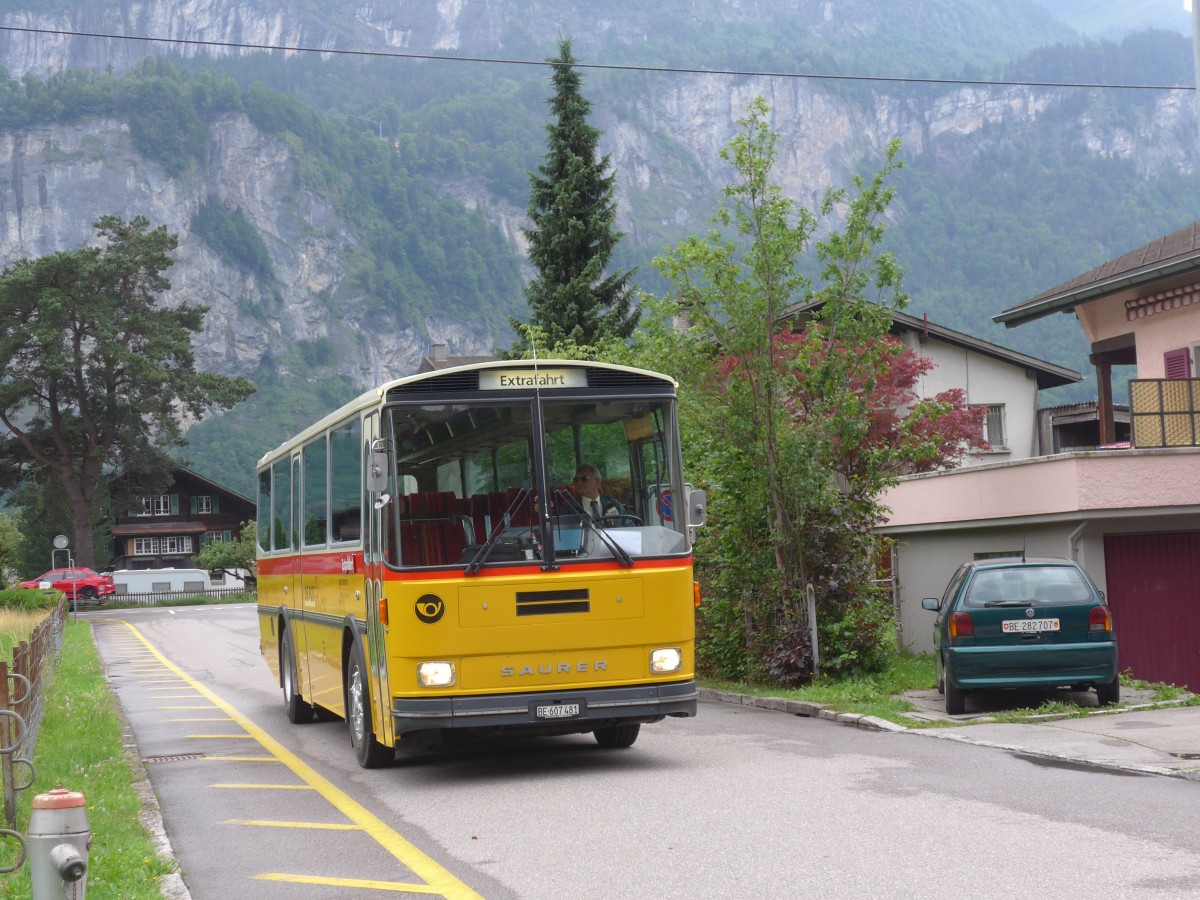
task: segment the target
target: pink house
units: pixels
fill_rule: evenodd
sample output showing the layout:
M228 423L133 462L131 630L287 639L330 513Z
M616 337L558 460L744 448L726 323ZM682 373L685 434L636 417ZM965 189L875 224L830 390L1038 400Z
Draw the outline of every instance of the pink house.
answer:
M1077 558L1109 598L1117 626L1122 669L1147 680L1175 682L1200 690L1200 377L1200 225L1198 221L999 314L994 319L1011 327L1054 313L1074 313L1089 343L1097 375L1101 446L1110 448L1051 455L906 478L883 498L893 513L879 532L894 539L893 564L898 625L902 642L917 651L931 651L932 615L919 607L923 596L939 596L958 565L964 560L1019 553ZM1132 440L1113 446L1117 433L1114 397L1128 400ZM1136 365L1136 377L1123 384L1112 381L1113 365Z

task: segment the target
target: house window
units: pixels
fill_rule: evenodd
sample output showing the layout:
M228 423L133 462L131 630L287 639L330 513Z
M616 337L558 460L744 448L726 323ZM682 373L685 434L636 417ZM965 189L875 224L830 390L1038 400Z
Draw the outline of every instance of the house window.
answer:
M134 538L134 555L157 555L159 546L159 538Z
M149 516L153 515L153 498L146 496L140 496L135 499L135 506L132 514L139 517Z
M170 495L159 495L152 498L153 511L153 515L158 516L165 516L171 514Z
M203 495L195 498L196 502L196 512L199 514L210 514L214 511L213 508L212 497L208 495Z
M233 538L230 530L222 531L210 531L205 533L201 539L201 544L202 548L215 543L221 543L230 542Z
M1005 408L1003 404L982 405L987 412L983 422L982 438L989 444L992 450L1007 450L1007 438L1005 426ZM974 408L981 408L977 404Z
M190 553L192 550L192 540L190 536L170 536L161 538L162 554L177 554Z

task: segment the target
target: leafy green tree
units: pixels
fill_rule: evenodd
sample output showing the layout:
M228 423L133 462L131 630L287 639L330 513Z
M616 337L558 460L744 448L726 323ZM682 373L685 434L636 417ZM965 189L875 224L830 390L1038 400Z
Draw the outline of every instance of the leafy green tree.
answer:
M19 528L13 516L4 512L0 516L0 588L15 581L19 570L19 562L23 539Z
M721 154L739 178L725 189L714 232L684 241L655 263L675 288L666 298L647 302L646 334L636 351L652 369L654 360L669 359L679 377L691 475L710 488L710 524L699 556L709 599L701 609L700 656L710 673L729 678L757 678L793 683L807 677L811 660L804 589L812 583L818 597L822 660L828 671L876 668L887 658L890 604L870 590L876 553L873 531L883 512L877 497L902 473L938 460L950 465L969 428L946 438L931 424L961 410L963 398L922 401L900 425L892 414L905 382L894 373L904 348L888 338L892 311L905 303L896 261L877 250L884 233L883 216L893 196L885 181L898 165L898 143L890 146L884 168L871 180L855 179L856 193L828 190L817 215L797 205L770 181L777 136L768 126L768 105L760 98L752 102L733 141ZM824 301L815 321L798 335L780 327L781 313L798 300ZM815 284L803 274L804 255L812 253L820 275Z
M201 330L206 307L183 304L166 308L158 300L171 286L164 275L178 240L163 227L151 229L147 219L104 216L95 223L99 245L14 263L0 272L0 420L9 432L0 443L0 455L18 462L7 474L14 479L51 480L61 489L71 509L75 553L79 565L94 565L92 534L94 502L107 465L123 471L143 471L147 460L160 460L166 448L182 445L181 417L199 418L211 407L230 408L255 390L248 381L195 370L191 336Z
M638 323L639 312L631 307L631 271L604 274L614 248L623 235L615 229L615 176L607 173L611 157L596 158L600 132L586 121L591 105L581 94L581 77L575 69L570 40L559 41L559 57L552 60L554 96L549 100L555 121L547 126L547 152L543 163L531 177L528 213L534 227L524 230L529 243L529 258L537 273L525 289L534 324L542 327L551 345L568 340L578 345L592 345L605 336L629 337ZM513 327L520 333L520 323L513 321Z
M237 577L242 577L242 573L250 573L252 578L256 572L256 521L250 520L242 524L238 537L231 541L210 542L195 556L196 566L210 570L222 570Z

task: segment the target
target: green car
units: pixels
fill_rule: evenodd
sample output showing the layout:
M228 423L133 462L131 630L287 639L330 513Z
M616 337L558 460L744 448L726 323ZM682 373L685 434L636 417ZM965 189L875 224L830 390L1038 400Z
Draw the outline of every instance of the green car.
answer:
M945 695L946 713L955 715L964 713L966 692L979 689L1070 686L1076 692L1095 687L1101 706L1119 703L1117 645L1111 612L1103 596L1080 565L1068 559L1005 558L969 562L958 568L941 599L925 598L921 607L938 613L934 628L938 690Z

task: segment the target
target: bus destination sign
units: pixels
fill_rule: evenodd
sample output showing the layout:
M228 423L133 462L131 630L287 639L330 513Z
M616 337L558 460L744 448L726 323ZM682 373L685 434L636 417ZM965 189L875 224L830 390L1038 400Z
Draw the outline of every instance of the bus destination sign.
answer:
M587 375L585 369L567 368L547 368L543 369L488 369L480 372L480 390L507 390L527 388L554 389L559 388L587 388Z

